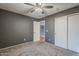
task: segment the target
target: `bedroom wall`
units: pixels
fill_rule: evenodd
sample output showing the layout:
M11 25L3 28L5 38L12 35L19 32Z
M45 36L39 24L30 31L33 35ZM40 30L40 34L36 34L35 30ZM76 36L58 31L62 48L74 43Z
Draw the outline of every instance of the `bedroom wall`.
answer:
M0 48L2 48L14 45L19 44L24 42L28 42L33 40L33 22L32 18L29 18L29 17L14 13L0 9ZM24 39L25 37L25 41Z
M61 12L51 15L45 18L46 19L45 24L46 28L45 26L46 30L46 34L47 32L46 37L47 38L46 41L51 43L54 44L55 42L55 35L54 31L55 33L54 27L55 29L55 24L54 19L57 17L59 17L67 15L74 13L75 13L79 12L79 6L73 8L71 8L67 10L65 10Z

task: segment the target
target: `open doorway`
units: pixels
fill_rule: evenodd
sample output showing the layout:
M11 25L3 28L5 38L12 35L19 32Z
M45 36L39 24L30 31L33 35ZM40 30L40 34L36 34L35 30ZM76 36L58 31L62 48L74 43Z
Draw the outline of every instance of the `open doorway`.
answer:
M41 20L43 21L40 21L40 40L43 42L45 42L45 20Z
M33 24L33 30L34 40L32 41L37 42L41 42L39 43L45 42L45 20L39 22L38 21L34 21Z

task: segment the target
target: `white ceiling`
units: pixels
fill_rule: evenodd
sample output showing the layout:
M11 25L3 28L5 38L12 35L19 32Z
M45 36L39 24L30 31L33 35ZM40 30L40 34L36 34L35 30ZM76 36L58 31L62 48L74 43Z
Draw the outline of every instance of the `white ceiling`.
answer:
M37 9L35 12L31 13L30 12L28 13L26 12L30 9L34 7L32 6L26 5L23 3L0 3L0 9L4 9L10 11L20 14L27 16L28 16L39 19L47 16L61 11L74 7L78 5L79 5L79 3L43 3L43 5L53 5L55 7L50 9L45 9L46 14L45 12L45 14L41 14L40 10L41 12L41 9Z

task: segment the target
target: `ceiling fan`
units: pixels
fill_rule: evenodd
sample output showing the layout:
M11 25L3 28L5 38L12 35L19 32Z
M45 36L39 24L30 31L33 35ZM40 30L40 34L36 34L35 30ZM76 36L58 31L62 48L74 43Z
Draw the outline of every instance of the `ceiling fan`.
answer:
M49 9L53 8L52 4L50 7L50 5L46 5L46 6L42 4L44 3L37 3L33 4L29 3L23 3L30 6L32 6L34 7L30 9L26 12L28 13L31 12L31 13L35 12L37 8L41 9L41 13L43 14L47 14L46 13L45 9Z

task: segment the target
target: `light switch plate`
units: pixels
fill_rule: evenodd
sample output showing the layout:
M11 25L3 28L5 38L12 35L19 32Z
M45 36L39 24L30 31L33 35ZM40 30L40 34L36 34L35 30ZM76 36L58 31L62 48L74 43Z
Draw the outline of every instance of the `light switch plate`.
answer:
M26 38L24 38L24 41L26 41Z

